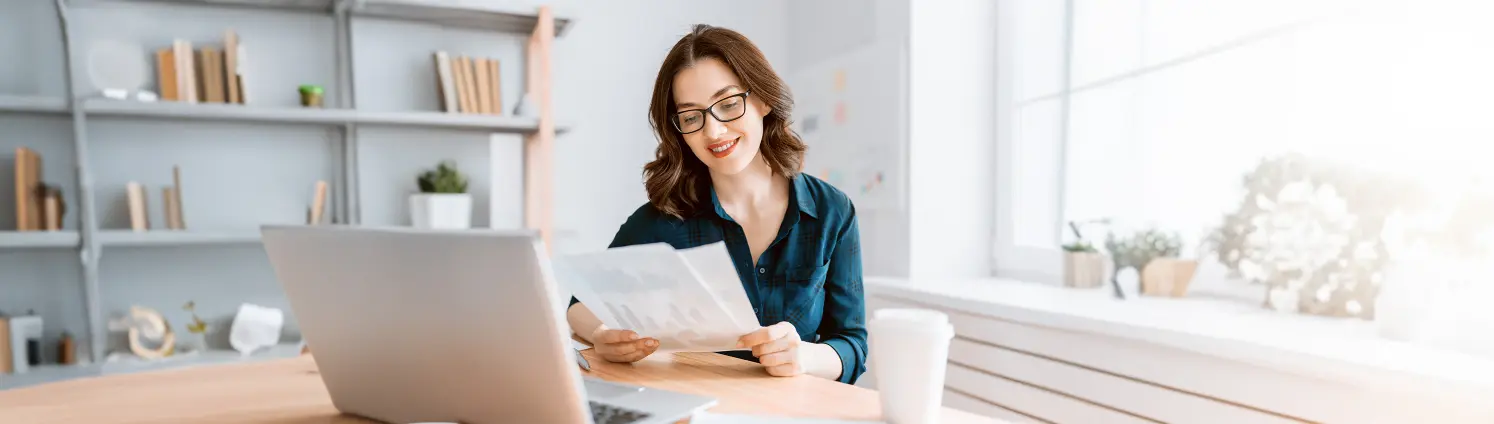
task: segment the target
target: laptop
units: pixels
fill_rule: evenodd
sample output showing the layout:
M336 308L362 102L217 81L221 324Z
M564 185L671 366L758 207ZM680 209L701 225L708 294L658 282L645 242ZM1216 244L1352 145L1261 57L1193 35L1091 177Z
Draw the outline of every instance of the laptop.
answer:
M540 239L533 233L486 230L449 231L339 226L268 226L261 227L264 247L288 300L335 407L344 413L391 423L439 422L482 423L673 423L716 404L712 398L582 378L563 312L568 298L561 298Z

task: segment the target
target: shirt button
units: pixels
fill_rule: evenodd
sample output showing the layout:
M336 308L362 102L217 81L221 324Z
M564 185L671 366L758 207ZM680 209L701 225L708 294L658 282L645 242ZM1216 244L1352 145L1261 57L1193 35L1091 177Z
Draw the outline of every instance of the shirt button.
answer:
M766 272L766 269L764 268L759 268L758 270L760 274L762 274Z

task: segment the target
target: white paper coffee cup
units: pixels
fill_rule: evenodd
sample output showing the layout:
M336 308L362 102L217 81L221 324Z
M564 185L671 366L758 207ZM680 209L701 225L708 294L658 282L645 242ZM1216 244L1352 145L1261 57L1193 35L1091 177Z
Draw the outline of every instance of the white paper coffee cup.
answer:
M922 424L939 422L949 345L954 333L946 315L937 311L921 309L882 309L875 312L873 319L868 324L871 367L876 376L884 420L891 424Z

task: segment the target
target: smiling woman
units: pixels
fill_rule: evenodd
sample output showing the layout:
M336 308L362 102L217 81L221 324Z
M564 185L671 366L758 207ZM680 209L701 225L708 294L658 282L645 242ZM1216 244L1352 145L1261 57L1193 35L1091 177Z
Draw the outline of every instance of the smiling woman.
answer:
M819 179L800 173L806 146L789 128L793 103L787 88L760 51L745 36L727 29L698 25L671 49L658 74L648 116L659 139L655 160L643 167L649 202L636 210L618 231L610 247L663 242L679 249L724 242L762 329L741 336L739 346L747 350L722 353L760 362L768 374L779 376L807 374L853 384L864 370L867 352L858 226L854 207L845 194ZM599 356L611 362L633 362L648 356L658 348L659 342L626 329L609 329L573 297L567 317L574 332L595 344Z

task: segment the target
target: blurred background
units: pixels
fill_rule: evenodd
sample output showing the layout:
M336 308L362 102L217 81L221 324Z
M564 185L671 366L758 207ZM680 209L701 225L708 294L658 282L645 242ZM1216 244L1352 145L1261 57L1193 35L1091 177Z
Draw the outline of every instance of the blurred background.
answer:
M697 22L732 28L752 39L794 91L794 128L810 146L804 170L850 194L859 214L869 306L940 307L957 320L945 401L972 411L1032 422L1396 422L1480 420L1492 412L1474 402L1494 386L1494 118L1494 3L1471 0L967 0L653 1L361 0L0 0L0 181L0 229L0 332L0 389L87 375L242 359L229 338L237 316L260 315L281 334L251 358L295 354L300 333L258 240L261 224L451 225L540 231L555 255L604 249L625 217L646 201L640 172L657 144L645 116L653 81L667 49ZM130 323L157 317L190 345L163 359L147 359L131 346Z

